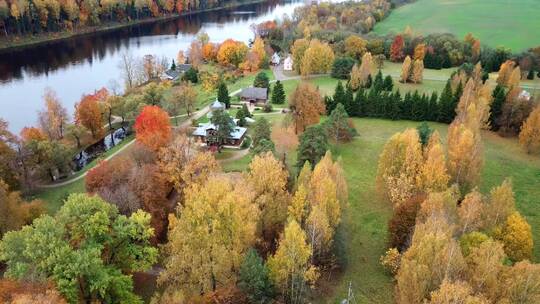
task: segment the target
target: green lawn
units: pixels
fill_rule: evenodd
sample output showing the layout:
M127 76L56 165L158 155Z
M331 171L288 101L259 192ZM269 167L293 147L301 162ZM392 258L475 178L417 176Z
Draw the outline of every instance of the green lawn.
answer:
M341 277L326 279L323 288L325 296L317 298L314 303L337 303L346 296L349 282L351 283L358 303L392 303L393 287L392 279L379 265L379 257L385 252L387 231L386 225L392 211L388 203L380 199L375 190L375 180L378 158L386 141L395 133L410 127L415 128L420 123L408 121L393 121L363 118L354 120L360 135L353 142L333 148L336 157L342 157L348 183L350 196L348 208L343 212L343 223L348 265ZM507 176L512 178L518 209L527 219L532 226L535 243L534 252L536 262L540 261L540 179L540 156L531 156L524 153L519 147L515 138L502 138L492 132L484 132L485 161L480 188L483 193L488 193L490 188L501 183ZM445 141L447 125L435 123L429 123L433 128L438 129Z
M511 48L515 53L540 44L540 36L537 31L540 27L540 2L535 0L419 0L413 3L404 5L396 9L385 20L376 24L374 32L379 34L394 33L402 32L407 25L411 26L414 31L424 34L437 33L454 33L458 38L462 38L469 32L480 39L482 43L494 47L502 45Z

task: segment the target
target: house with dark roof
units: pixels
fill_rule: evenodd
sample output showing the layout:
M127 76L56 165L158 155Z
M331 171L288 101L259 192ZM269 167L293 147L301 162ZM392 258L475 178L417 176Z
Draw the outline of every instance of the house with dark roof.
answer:
M259 105L263 105L267 103L268 99L267 92L268 90L265 88L252 87L243 88L239 95L240 99L245 102L249 102L251 104Z
M205 145L210 145L211 136L216 132L217 128L215 125L210 122L206 123L202 123L196 128L192 134L199 142ZM233 146L239 146L244 139L245 135L247 131L247 128L236 126L235 125L229 137L226 140L225 144Z
M161 78L164 79L172 80L176 80L180 79L181 75L190 69L193 66L190 64L178 64L173 71L173 69L169 69L164 72Z

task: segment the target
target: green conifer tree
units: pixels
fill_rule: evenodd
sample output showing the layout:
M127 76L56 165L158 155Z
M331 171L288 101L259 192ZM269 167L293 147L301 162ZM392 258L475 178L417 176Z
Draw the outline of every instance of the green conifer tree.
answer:
M493 99L491 106L489 121L492 131L498 131L500 127L498 120L502 113L502 108L504 103L506 99L506 93L504 87L498 84L495 88L492 93Z
M284 104L285 102L286 97L283 85L278 79L275 84L272 93L271 102L275 104Z
M439 122L448 123L452 122L456 114L455 111L454 100L454 96L452 92L450 81L447 81L446 85L440 97L439 104L439 113L438 120Z
M226 84L224 82L220 82L219 86L218 87L218 92L217 97L218 101L224 104L226 108L230 108L230 98Z

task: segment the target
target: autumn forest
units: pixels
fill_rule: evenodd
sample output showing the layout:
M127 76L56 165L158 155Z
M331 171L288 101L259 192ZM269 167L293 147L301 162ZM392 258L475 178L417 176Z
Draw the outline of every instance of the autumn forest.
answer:
M526 50L492 45L488 35L471 27L463 37L447 31L424 32L410 7L418 4L411 0L374 0L298 3L293 13L251 24L252 38L247 43L233 33L221 41L202 30L172 57L124 52L116 66L122 76L112 85L83 93L71 112L58 94L64 87L46 88L36 122L16 131L10 125L10 117L0 117L0 303L316 303L481 304L540 303L540 69L540 46L532 44ZM226 3L173 1L139 2L0 0L0 27L6 36L58 31L220 7ZM409 24L398 31L385 31L395 14L408 17ZM462 16L493 25L480 14L463 9ZM433 0L437 9L444 9L445 1ZM494 0L493 15L503 9Z

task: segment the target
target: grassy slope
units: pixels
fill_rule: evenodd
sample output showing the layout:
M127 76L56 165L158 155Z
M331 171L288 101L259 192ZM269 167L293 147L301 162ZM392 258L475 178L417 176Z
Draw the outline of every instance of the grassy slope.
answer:
M535 29L540 28L540 2L536 0L434 0L419 0L414 3L405 5L393 11L389 17L381 23L377 23L374 31L380 34L401 32L409 24L414 30L424 34L435 33L454 33L460 38L471 32L485 44L495 47L501 45L508 47L517 52L540 44L540 37Z
M378 157L385 143L390 136L409 127L415 127L420 123L407 121L391 121L367 118L354 120L360 136L350 143L342 145L334 149L336 156L342 157L350 192L350 205L343 217L347 248L348 266L340 279L331 281L329 296L315 301L319 303L336 303L346 295L349 282L351 281L358 303L392 303L393 285L391 279L378 264L379 257L384 253L386 242L386 224L391 215L391 209L388 204L380 199L375 192L375 181ZM527 155L519 149L516 138L502 138L490 132L483 133L485 148L485 164L482 175L481 190L487 194L490 188L501 183L507 176L512 178L516 195L518 210L526 216L533 229L535 244L534 252L536 261L540 261L540 207L539 203L540 191L540 157ZM435 123L429 124L439 131L444 139L446 135L447 125Z

